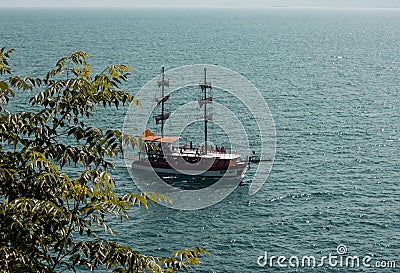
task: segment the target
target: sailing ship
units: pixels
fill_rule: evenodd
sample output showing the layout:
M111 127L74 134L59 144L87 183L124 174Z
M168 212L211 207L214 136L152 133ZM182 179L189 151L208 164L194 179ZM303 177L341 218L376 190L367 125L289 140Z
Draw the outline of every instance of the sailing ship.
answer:
M170 113L165 111L165 104L171 95L165 95L165 87L169 87L169 80L165 80L164 67L162 69L161 80L157 82L159 87L161 87L161 97L155 98L157 105L161 105L161 113L153 117L158 125L161 123L161 135L156 135L148 129L146 129L140 139L144 142L143 148L139 151L138 158L132 162L132 167L134 170L153 171L161 175L184 175L215 178L239 178L243 176L249 161L242 161L240 155L228 151L223 147L214 147L208 140L208 123L212 118L207 106L213 102L210 92L212 88L211 82L207 82L207 72L204 67L204 80L198 85L201 89L201 97L198 102L201 109L203 107L204 139L203 145L194 148L191 141L189 147L185 144L179 147L179 142L180 138L176 136L164 136L164 129L165 122L169 119Z

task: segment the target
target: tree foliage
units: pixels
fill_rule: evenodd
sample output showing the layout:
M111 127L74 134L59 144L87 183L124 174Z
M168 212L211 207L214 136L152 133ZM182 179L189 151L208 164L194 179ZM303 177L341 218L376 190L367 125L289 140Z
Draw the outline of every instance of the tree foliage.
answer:
M207 253L204 249L196 248L177 251L170 257L155 257L142 254L128 247L103 238L105 233L107 238L116 233L106 222L109 217L114 216L122 220L128 220L128 210L133 206L141 206L148 207L148 203L163 197L155 193L147 194L128 194L119 197L115 192L115 182L108 171L113 167L109 157L121 156L123 145L138 145L135 138L124 134L119 130L111 129L107 130L90 126L87 122L95 113L97 107L117 107L130 103L139 104L132 95L120 89L120 85L129 76L129 67L122 65L111 65L98 74L94 75L86 53L76 52L58 61L54 69L50 70L44 78L22 78L14 75L8 61L13 50L6 50L2 48L0 54L0 272L59 272L81 268L93 270L101 265L116 272L176 272L181 269L188 270L191 264L199 264L199 256ZM18 90L31 92L32 96L29 102L34 110L11 113L7 108L7 104ZM66 165L76 165L81 171L75 178L63 171Z

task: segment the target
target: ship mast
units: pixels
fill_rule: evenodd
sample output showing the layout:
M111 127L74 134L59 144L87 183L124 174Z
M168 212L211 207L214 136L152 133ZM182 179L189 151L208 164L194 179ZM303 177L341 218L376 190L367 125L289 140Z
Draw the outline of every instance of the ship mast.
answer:
M164 85L165 87L164 80L164 67L163 65L162 70L162 98L164 98ZM163 118L162 117L161 124L161 136L163 139L164 135L164 118ZM160 114L164 117L164 102L166 100L162 100L162 104L161 109L162 113Z
M211 82L207 82L206 73L206 68L204 68L204 82L200 84L201 89L203 93L202 96L201 100L199 102L200 107L204 106L204 138L205 152L207 155L208 147L208 142L207 144L208 138L208 130L207 125L210 118L211 117L207 115L207 105L208 103L212 103L212 97L207 97L207 91L208 89L212 90Z
M164 103L169 99L169 95L165 96L165 86L169 87L169 81L165 79L164 71L164 67L162 67L162 77L161 81L157 81L159 88L161 85L162 92L162 96L158 98L155 99L158 106L161 102L161 114L154 117L156 120L157 125L161 120L161 137L164 137L164 128L165 120L167 120L169 118L170 114L169 112L165 113L165 107Z

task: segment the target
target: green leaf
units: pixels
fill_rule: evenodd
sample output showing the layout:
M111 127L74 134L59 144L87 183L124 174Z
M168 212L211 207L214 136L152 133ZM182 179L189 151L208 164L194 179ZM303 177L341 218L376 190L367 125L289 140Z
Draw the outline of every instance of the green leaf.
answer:
M0 81L0 89L4 89L3 90L9 89L8 84L6 82L2 81Z

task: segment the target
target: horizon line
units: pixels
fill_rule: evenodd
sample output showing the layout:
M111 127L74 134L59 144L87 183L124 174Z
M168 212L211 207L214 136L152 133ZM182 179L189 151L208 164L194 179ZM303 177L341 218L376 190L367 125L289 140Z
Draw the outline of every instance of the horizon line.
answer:
M390 6L370 7L348 6L343 7L325 6L280 6L274 5L270 6L260 5L236 5L232 6L222 5L196 6L192 6L176 5L172 6L154 5L94 5L87 6L83 5L21 5L10 5L0 5L0 7L7 8L133 8L131 9L138 8L227 8L231 9L240 8L254 8L277 9L339 9L400 9L400 5L398 6Z

